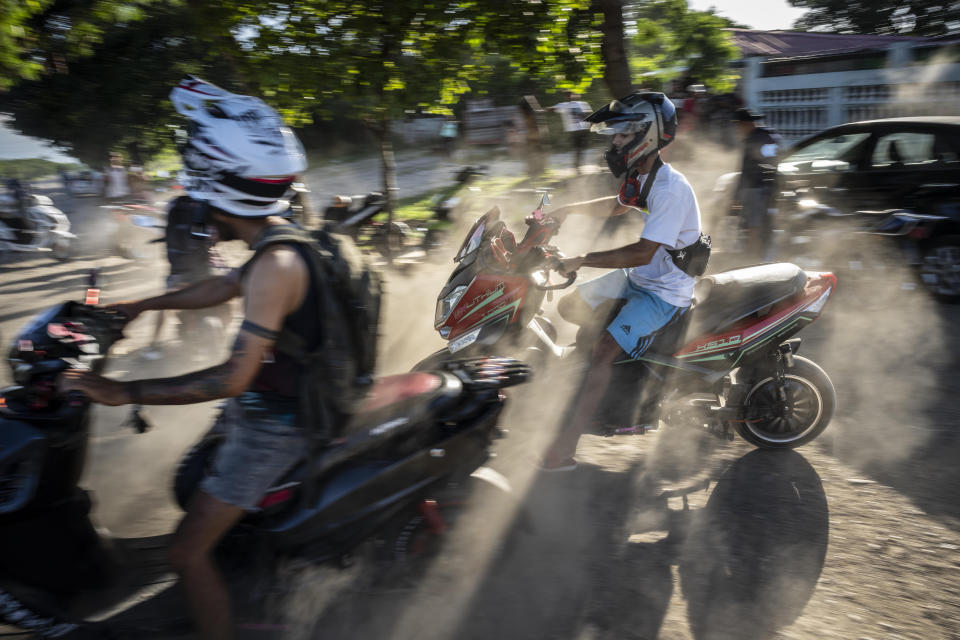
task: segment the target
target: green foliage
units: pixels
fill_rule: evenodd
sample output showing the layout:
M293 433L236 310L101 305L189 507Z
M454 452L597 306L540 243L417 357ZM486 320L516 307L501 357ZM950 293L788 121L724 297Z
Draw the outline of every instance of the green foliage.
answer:
M690 83L703 83L714 91L723 92L731 89L736 78L729 73L729 63L740 55L724 29L730 22L709 11L689 10L686 0L651 0L632 4L629 16L636 32L633 42L631 65L635 73L650 74L644 84L648 88L661 89L665 81L679 77Z
M844 33L864 33L936 36L960 32L960 6L955 2L940 0L912 0L906 3L896 0L789 0L792 6L809 9L794 25L796 29Z
M295 127L326 120L364 122L380 139L388 138L388 124L411 110L449 114L466 91L480 92L508 77L495 91L514 92L512 96L569 88L583 92L603 68L596 23L590 0L430 0L351 2L344 0L295 0L291 2L236 0L0 0L0 31L21 34L13 40L0 34L0 70L12 88L0 95L0 112L13 115L13 127L25 134L51 139L91 165L102 165L109 150L119 149L140 162L171 146L178 119L167 99L170 88L189 72L233 90L263 96Z
M30 180L55 174L62 169L71 171L79 169L80 165L73 163L59 163L39 158L24 158L22 159L12 159L0 160L0 178L17 178L23 180Z

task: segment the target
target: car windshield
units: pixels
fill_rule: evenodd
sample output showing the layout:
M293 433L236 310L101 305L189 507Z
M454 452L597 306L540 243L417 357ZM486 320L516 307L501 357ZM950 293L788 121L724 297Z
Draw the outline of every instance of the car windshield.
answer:
M833 136L817 140L809 144L789 155L780 163L778 168L781 173L796 173L802 171L834 171L847 169L857 147L869 137L870 133L863 132Z

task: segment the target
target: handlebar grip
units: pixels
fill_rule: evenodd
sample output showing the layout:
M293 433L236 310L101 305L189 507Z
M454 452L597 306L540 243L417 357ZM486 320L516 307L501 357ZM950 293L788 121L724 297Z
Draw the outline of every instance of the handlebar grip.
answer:
M89 403L90 401L87 395L82 392L74 390L75 391L70 391L64 394L64 401L69 406L81 406Z
M565 289L572 285L575 281L577 277L577 273L573 273L568 276L566 281L562 283L554 285L541 285L533 284L536 288L547 291L554 290Z

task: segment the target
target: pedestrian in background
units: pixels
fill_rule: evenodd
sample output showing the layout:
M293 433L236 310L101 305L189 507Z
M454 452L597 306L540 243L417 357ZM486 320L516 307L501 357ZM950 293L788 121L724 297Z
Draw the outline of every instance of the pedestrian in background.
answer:
M521 114L524 133L522 154L526 164L528 177L536 177L542 174L546 166L548 151L547 140L548 130L544 121L544 115L545 111L533 95L527 95L522 97L519 105Z
M456 120L448 116L446 120L442 124L439 133L442 142L443 152L447 157L451 157L455 149L458 132L458 124Z
M547 107L547 110L556 112L560 114L565 132L567 133L574 151L574 166L575 170L579 175L582 153L588 142L590 124L583 121L592 111L589 104L579 99L579 96L572 91L564 91L566 100L551 107Z
M105 191L104 195L107 200L121 200L129 197L131 193L129 184L128 173L123 161L123 156L117 152L112 152L109 156L109 165L106 169L104 176L105 182Z
M764 116L739 107L733 113L733 119L744 144L744 150L740 178L733 207L739 210L747 234L746 251L751 260L768 261L773 259L771 216L769 212L777 169L776 160L781 139L775 132L759 124Z

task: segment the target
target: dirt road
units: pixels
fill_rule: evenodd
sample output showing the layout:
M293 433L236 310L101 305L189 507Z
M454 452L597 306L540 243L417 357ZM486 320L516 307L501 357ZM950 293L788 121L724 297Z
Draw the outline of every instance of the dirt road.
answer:
M801 353L819 362L833 378L841 404L833 423L818 441L793 453L756 452L744 443L695 438L666 431L640 437L585 437L578 455L582 467L570 474L538 475L529 463L549 434L549 417L564 400L562 389L542 398L518 388L505 422L513 433L499 444L492 465L511 478L521 510L490 504L467 516L427 576L407 593L353 592L351 572L322 568L306 575L296 598L288 603L289 625L281 637L433 639L567 639L762 640L835 638L839 640L960 640L960 438L957 434L960 350L960 308L938 304L919 291L890 286L886 299L865 307L861 296L848 296L842 285L822 318L805 332ZM155 430L137 437L123 427L123 408L96 409L92 455L83 483L96 493L96 519L123 538L167 534L178 515L167 490L174 461L211 420L212 406L149 409ZM136 262L87 256L66 265L28 256L0 264L0 332L7 341L30 315L60 299L79 297L88 268L99 267L106 302L158 291L162 269L158 257ZM449 268L446 264L389 274L383 372L402 371L441 344L431 326L436 293ZM150 333L146 318L134 325L110 373L123 379L172 374L192 368L192 362L146 362L139 354ZM595 235L585 221L567 226L556 242L571 254Z

